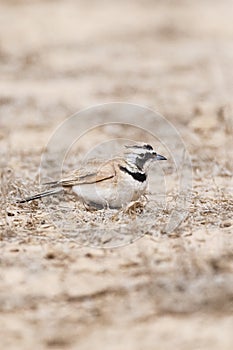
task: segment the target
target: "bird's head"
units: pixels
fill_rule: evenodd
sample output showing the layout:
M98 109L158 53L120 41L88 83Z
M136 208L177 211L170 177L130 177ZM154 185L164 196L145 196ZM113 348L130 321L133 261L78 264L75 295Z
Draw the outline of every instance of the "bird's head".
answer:
M127 150L126 153L125 151L127 161L138 168L140 170L146 170L145 167L146 169L150 165L151 161L158 160L167 160L165 157L155 152L155 151L151 145L143 143L144 144L136 144L131 146L125 146Z

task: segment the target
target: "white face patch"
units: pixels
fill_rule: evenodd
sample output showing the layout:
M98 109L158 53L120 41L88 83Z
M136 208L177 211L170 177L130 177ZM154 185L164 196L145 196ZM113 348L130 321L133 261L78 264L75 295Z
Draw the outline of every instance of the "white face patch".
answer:
M135 166L142 171L144 168L144 166L148 161L156 158L156 153L150 145L146 144L144 144L140 145L126 146L127 150L127 152L125 152L126 158L128 162Z

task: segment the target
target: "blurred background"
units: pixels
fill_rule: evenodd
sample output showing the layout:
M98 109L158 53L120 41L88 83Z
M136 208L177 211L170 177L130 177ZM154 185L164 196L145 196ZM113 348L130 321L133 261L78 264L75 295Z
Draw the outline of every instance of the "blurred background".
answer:
M233 349L232 328L232 278L233 274L232 239L233 212L232 187L233 156L232 145L233 126L232 107L233 83L233 4L231 0L31 0L0 0L0 173L1 177L0 218L0 245L1 249L0 270L0 341L2 349L131 349L190 349ZM47 219L39 203L19 208L14 201L16 194L35 191L41 154L49 139L58 125L80 109L107 102L130 102L147 106L158 112L174 125L184 140L186 147L192 158L193 184L192 201L188 217L179 230L168 236L158 229L133 244L117 250L94 250L88 247L80 248L75 240L64 242ZM85 152L103 136L96 131L79 148ZM105 128L107 138L122 136L123 128ZM168 215L169 208L160 214Z
M208 135L213 146L219 147L223 141L215 132L229 125L229 107L231 100L233 85L233 51L232 47L233 27L231 14L233 5L231 0L216 1L210 0L203 1L169 0L120 1L70 0L64 1L40 0L0 0L0 108L1 138L8 134L10 144L24 149L31 148L31 142L35 141L35 147L39 147L58 123L82 108L105 102L119 101L132 102L145 105L157 110L171 121L187 126L196 136L211 131ZM20 136L25 130L29 131L26 139Z

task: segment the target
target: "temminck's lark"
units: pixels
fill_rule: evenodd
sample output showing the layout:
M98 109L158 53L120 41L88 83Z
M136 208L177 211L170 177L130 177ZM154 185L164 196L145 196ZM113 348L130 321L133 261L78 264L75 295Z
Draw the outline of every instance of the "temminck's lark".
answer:
M151 145L147 144L138 144L130 146L125 146L126 150L123 157L118 157L102 163L94 171L88 172L88 165L83 169L75 170L69 177L56 181L45 184L51 186L50 190L34 195L18 201L19 203L23 203L48 196L57 194L63 191L67 188L72 188L73 191L86 206L98 209L105 208L120 208L128 204L132 201L136 201L144 194L147 187L148 179L147 173L151 162L155 160L166 160L165 157L156 153Z

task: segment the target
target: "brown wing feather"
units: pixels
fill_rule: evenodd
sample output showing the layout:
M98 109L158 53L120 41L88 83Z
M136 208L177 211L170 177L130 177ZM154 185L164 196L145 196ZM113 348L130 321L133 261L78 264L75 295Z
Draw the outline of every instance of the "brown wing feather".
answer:
M84 174L84 173L81 169L73 172L69 177L59 180L59 184L65 187L70 186L72 186L84 184L90 184L110 179L114 177L115 177L116 173L114 164L112 162L108 162L95 172L89 173Z

